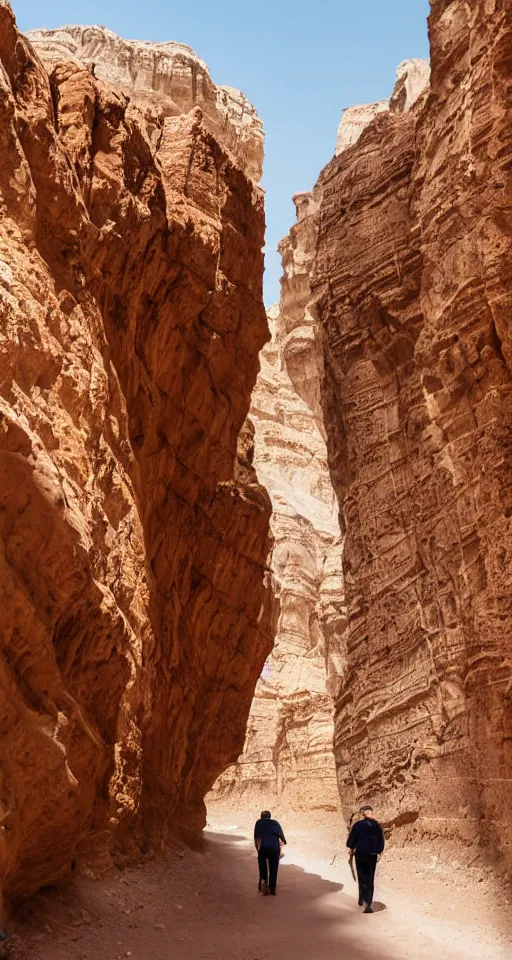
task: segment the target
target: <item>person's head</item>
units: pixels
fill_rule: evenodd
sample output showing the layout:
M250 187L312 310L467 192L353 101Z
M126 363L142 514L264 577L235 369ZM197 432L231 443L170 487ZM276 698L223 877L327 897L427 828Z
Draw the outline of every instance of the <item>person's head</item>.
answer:
M359 812L362 817L371 818L373 814L373 809L371 805L365 805L361 807Z
M267 810L265 810L261 812L261 819L270 819L271 817L271 812Z

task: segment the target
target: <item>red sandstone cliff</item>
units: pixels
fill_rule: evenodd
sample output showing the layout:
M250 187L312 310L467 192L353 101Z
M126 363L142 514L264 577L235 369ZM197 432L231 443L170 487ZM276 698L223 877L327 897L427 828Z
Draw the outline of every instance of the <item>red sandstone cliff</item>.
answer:
M509 120L512 73L512 2L431 0L432 85L411 111L403 113L400 97L367 126L356 143L341 152L323 171L314 194L319 197L318 240L312 276L313 306L322 333L325 365L322 399L332 478L340 501L345 538L343 564L348 615L347 663L336 701L335 748L341 798L347 812L362 798L377 803L383 820L409 826L411 835L460 836L469 843L479 839L499 844L510 860L512 839L512 578L510 560L512 545L512 342L509 318L512 307L512 133Z
M59 877L93 843L164 836L169 823L197 830L202 821L202 798L218 774L240 752L254 685L270 647L269 595L264 585L270 503L248 466L236 467L236 448L258 369L258 352L269 335L261 295L264 217L262 194L207 126L198 107L184 115L147 117L147 105L99 79L77 58L49 61L47 72L26 39L17 32L9 5L0 3L0 579L2 588L0 678L0 867L4 897L14 900Z

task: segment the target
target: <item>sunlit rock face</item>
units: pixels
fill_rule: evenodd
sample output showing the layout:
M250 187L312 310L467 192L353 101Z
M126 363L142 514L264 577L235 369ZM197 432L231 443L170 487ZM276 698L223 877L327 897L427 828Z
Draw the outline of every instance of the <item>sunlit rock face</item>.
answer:
M0 654L0 877L4 899L13 901L66 874L73 860L110 852L114 843L162 842L169 829L199 830L204 820L203 797L219 773L241 752L253 689L272 642L270 594L265 586L270 502L251 469L251 431L243 428L268 329L262 298L263 197L226 146L238 129L218 141L198 106L183 115L155 117L148 132L145 103L97 78L77 57L41 61L16 29L9 5L0 1L1 125L0 192L0 544L2 643Z
M315 189L317 242L311 274L312 311L318 320L324 355L322 402L331 476L340 502L344 542L343 566L348 618L346 657L336 699L335 752L341 798L347 814L362 799L376 802L384 822L406 825L410 835L490 841L510 858L512 838L512 577L510 559L512 548L512 344L509 319L512 305L512 130L509 119L512 29L508 4L432 0L430 22L432 82L409 111L407 81L396 94L405 110L380 112L359 137L325 168Z
M248 176L256 181L261 178L264 146L263 125L255 109L241 91L229 86L218 86L213 83L207 66L188 45L172 41L159 43L124 39L102 26L66 26L55 30L32 30L27 34L35 49L47 62L65 60L83 64L98 78L136 98L145 120L147 132L158 140L164 118L190 111L195 106L201 106L205 123L219 142L231 151Z
M423 60L404 60L397 69L396 82L391 98L373 103L353 106L347 108L343 111L338 130L335 151L336 156L358 141L364 130L379 114L389 111L396 113L407 113L414 105L425 91L428 86L430 78L430 62Z
M253 396L250 415L255 428L255 466L259 479L270 492L273 508L271 527L274 540L271 561L274 588L280 607L275 644L258 683L250 714L244 751L237 764L229 768L218 781L209 799L258 807L277 804L280 810L340 809L333 752L333 696L344 661L345 612L341 568L341 546L335 497L327 466L326 446L321 430L320 390L322 355L307 304L310 296L308 272L314 247L314 200L309 194L296 197L298 222L280 246L285 268L280 305L269 313L272 341L262 352L261 369Z

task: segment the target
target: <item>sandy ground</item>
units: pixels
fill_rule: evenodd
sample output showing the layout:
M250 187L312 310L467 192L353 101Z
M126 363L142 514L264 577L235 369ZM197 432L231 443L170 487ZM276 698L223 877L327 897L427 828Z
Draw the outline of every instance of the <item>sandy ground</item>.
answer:
M210 813L202 850L176 847L165 861L150 861L136 868L117 871L98 882L79 873L65 887L41 893L17 916L12 937L14 960L163 960L356 960L425 960L512 960L511 909L505 898L486 878L453 876L453 872L408 856L407 862L390 854L379 867L374 915L363 915L357 904L357 891L344 854L337 818L314 823L299 820L282 823L289 843L280 867L277 896L264 898L257 894L257 865L248 822L238 824L232 813L216 809Z

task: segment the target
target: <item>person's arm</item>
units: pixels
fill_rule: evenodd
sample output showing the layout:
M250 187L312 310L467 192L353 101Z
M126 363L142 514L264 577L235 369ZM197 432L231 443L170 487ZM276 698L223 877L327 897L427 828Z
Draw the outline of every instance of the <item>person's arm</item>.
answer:
M355 854L357 846L357 834L356 825L354 825L350 831L349 835L347 839L346 845L350 852L349 855L351 857Z
M285 845L287 843L282 829L279 822L275 821L275 828L273 831L274 835L276 835L281 843Z
M379 848L378 855L379 859L381 857L385 847L385 840L384 833L380 824L379 825L379 844L380 850Z
M256 850L259 852L259 851L261 844L261 838L258 834L259 821L257 821L255 825L254 832L254 842Z

